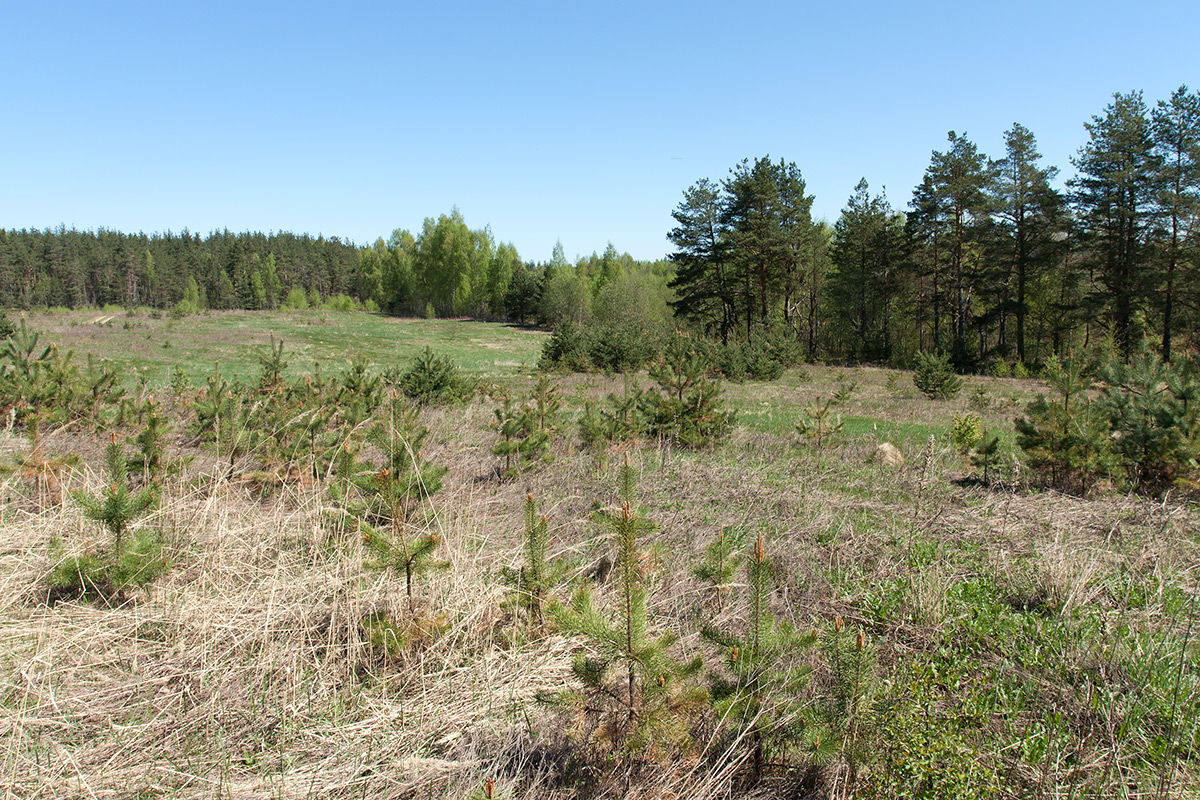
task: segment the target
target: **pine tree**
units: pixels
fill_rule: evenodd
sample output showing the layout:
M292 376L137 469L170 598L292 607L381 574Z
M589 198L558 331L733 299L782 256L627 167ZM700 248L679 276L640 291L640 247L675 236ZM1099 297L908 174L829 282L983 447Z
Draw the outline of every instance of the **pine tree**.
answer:
M649 368L650 377L658 384L660 391L643 393L639 398L640 409L646 422L647 432L687 447L699 448L715 445L728 435L735 417L734 412L723 409L721 401L722 390L719 381L708 377L708 361L686 335L677 334L668 345L661 360Z
M152 509L156 502L156 487L151 484L134 491L130 485L128 468L123 444L118 441L114 432L105 451L108 485L99 495L80 490L72 492L72 497L80 506L86 518L101 525L111 538L111 551L98 557L91 554L59 561L49 578L51 588L60 591L73 589L85 592L95 591L107 598L122 599L126 588L132 585L142 585L156 578L164 569L157 537L150 534L129 540L129 528Z
M706 547L704 559L693 571L694 577L711 585L715 605L718 611L723 610L725 598L732 590L732 580L742 559L736 554L743 544L744 532L740 528L726 527L718 532L718 537Z
M820 649L825 661L824 690L824 726L829 748L840 752L848 771L847 787L856 787L859 765L873 753L873 720L877 683L874 651L862 630L851 632L839 616L820 637Z
M668 652L677 639L671 633L652 637L649 627L647 575L643 571L644 552L639 543L655 526L635 510L635 473L627 457L620 471L620 510L607 516L615 550L617 602L612 614L599 609L591 586L580 587L569 606L552 606L550 612L562 631L585 637L591 653L578 653L572 668L583 689L556 697L557 701L583 711L585 740L600 739L631 753L657 745L679 743L687 738L689 712L704 700L704 691L686 682L701 666L699 658L685 664L675 661Z
M1151 125L1141 92L1115 95L1104 114L1085 124L1091 139L1072 160L1079 174L1071 182L1085 258L1102 282L1102 300L1111 319L1112 333L1123 358L1131 355L1140 336L1139 311L1144 310L1152 282L1149 270L1156 180L1159 162L1153 147Z
M375 557L371 564L374 568L403 574L410 611L414 615L413 583L415 578L433 568L444 568L445 564L434 560L433 555L439 542L437 534L413 523L424 522L422 503L442 489L442 479L448 469L426 460L421 451L429 430L419 422L419 409L408 405L394 391L381 419L371 430L367 439L383 454L383 464L379 469L354 477L355 486L365 499L365 508L351 510L357 513L365 544Z
M531 624L541 630L545 629L544 608L557 570L547 557L548 533L548 521L546 517L538 514L537 505L532 494L528 494L524 506L523 563L519 568L501 567L501 578L513 592L513 605L524 610Z
M802 703L801 692L808 686L811 670L796 662L795 655L815 642L814 637L798 634L788 623L778 621L770 611L770 597L773 590L773 570L760 534L746 563L747 589L745 632L740 637L707 625L701 635L725 651L727 671L713 676L712 693L716 714L729 724L744 726L747 744L752 754L753 780L761 778L772 748L790 741L802 741L809 756L819 755L829 738L809 730L811 721Z

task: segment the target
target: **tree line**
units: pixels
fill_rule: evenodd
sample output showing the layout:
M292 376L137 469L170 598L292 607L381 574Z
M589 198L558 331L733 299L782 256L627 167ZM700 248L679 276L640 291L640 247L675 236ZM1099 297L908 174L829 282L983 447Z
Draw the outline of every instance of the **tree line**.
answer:
M1183 87L1150 107L1139 92L1120 94L1085 126L1087 140L1072 159L1076 174L1060 190L1055 167L1045 164L1032 131L1016 123L1005 133L1002 157L990 159L965 135L950 131L945 148L935 152L904 210L861 179L833 227L811 218L812 197L796 164L767 157L742 160L720 182L704 178L684 191L667 238L675 249L667 261L637 262L612 247L570 263L558 244L549 263L525 262L512 244L497 241L489 228L470 229L458 210L425 220L419 233L399 229L365 247L338 239L286 233L128 234L105 230L0 230L0 304L17 307L96 305L263 309L342 298L347 303L401 315L466 316L579 327L631 318L639 325L695 327L728 344L787 334L801 343L809 358L910 365L919 352L944 352L962 372L995 364L1036 363L1074 348L1108 347L1125 356L1150 336L1168 361L1174 349L1195 347L1200 311L1200 278L1195 267L1200 213L1200 94Z
M496 241L489 228L470 229L457 209L448 214L426 219L418 234L400 229L366 247L341 239L284 233L214 232L204 237L194 233L130 234L101 229L0 230L0 306L19 308L109 306L175 309L187 314L208 309L272 309L334 303L401 315L470 317L556 325L565 320L585 325L605 302L602 290L627 275L656 274L648 291L663 314L668 314L664 284L673 270L668 261L638 262L610 244L604 251L569 262L559 242L549 263L524 262L512 244Z
M1016 123L1004 134L1005 153L998 159L987 158L967 136L950 131L945 149L934 153L904 212L861 179L833 228L810 219L811 197L795 164L763 158L739 163L721 183L704 178L685 191L668 238L675 245L674 310L722 341L735 334L748 339L771 327L788 327L807 345L810 357L909 365L918 352L946 352L964 372L998 361L1035 363L1075 347L1107 346L1126 357L1150 337L1168 360L1179 343L1194 348L1200 303L1200 279L1195 270L1200 213L1200 94L1181 87L1168 98L1148 107L1140 92L1119 94L1085 126L1089 138L1072 160L1076 173L1061 191L1054 184L1058 169L1043 163L1033 132Z

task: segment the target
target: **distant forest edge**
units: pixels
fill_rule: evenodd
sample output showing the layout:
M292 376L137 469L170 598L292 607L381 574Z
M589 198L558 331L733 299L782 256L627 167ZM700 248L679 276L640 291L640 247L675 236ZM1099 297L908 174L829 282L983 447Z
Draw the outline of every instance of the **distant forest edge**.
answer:
M686 326L728 343L787 336L811 358L909 365L921 351L947 353L961 372L985 368L1001 372L1075 350L1112 350L1127 356L1148 341L1169 360L1173 350L1194 351L1200 326L1200 95L1184 86L1150 107L1139 92L1120 94L1085 126L1089 138L1072 159L1076 174L1061 192L1053 185L1058 169L1043 163L1033 132L1016 123L1005 134L1005 153L993 161L965 136L950 131L944 151L935 151L904 212L862 179L833 227L811 220L812 201L797 165L768 157L738 162L723 180L703 179L685 190L667 238L675 249L664 261L639 262L612 247L570 263L558 243L549 263L523 262L513 245L495 241L489 228L470 230L458 210L426 221L418 235L401 229L367 247L331 238L286 233L128 234L105 230L0 230L0 303L11 307L148 306L182 315L208 309L302 308L315 304L423 316L459 316L539 323L560 330L603 330L589 341L601 350Z

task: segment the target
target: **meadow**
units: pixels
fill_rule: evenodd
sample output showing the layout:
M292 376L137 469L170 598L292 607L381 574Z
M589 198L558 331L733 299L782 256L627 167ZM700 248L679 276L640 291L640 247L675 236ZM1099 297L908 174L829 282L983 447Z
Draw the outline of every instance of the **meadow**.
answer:
M970 377L955 400L927 400L904 371L802 364L772 382L724 383L722 399L737 419L724 441L695 449L650 436L587 444L577 424L586 411L652 382L647 375L542 374L535 370L544 333L505 325L447 320L397 320L363 314L229 312L176 319L72 312L28 316L28 324L60 349L111 360L127 392L153 400L170 426L154 506L129 529L157 537L164 567L155 579L106 596L57 594L47 583L58 565L110 546L72 493L105 491L104 442L132 442L145 417L44 423L34 443L14 411L0 437L4 473L0 560L0 782L6 797L673 798L785 797L1190 798L1200 787L1200 674L1194 666L1200 553L1194 497L1175 491L1153 499L1100 486L1084 497L1036 488L1013 443L1012 420L1046 386L1036 379ZM362 354L373 374L403 369L427 347L461 367L472 391L413 412L428 434L407 458L440 467L392 527L431 545L432 558L407 586L403 570L381 568L381 513L356 510L354 487L386 471L386 441L363 439L358 472L330 460L298 469L262 437L237 450L216 421L210 439L196 426L215 361L225 380L257 381L272 340L283 340L287 367L276 385L311 386L314 362L330 377ZM608 620L620 621L624 585L620 520L645 520L633 558L646 618L674 662L704 660L691 674L665 665L633 693L591 693L578 668L612 644L571 622L579 586ZM541 451L505 474L502 401L534 398L542 378L560 400ZM1001 437L1002 461L986 480L954 442L955 421L970 415ZM735 680L751 655L721 639L751 641L757 623L779 658L752 662L752 680ZM829 398L833 429L820 446L795 428ZM377 411L338 429L341 450L381 417ZM544 574L525 571L543 515ZM712 690L712 700L684 704L684 686ZM880 454L884 442L898 449L904 463ZM382 389L382 409L402 404ZM182 366L190 387L170 377Z

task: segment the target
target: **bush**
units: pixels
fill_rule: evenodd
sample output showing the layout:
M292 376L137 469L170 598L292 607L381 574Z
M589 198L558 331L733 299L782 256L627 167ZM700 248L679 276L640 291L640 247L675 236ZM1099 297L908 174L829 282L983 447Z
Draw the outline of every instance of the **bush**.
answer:
M281 305L281 310L305 310L309 308L309 304L307 295L303 289L298 287L290 290Z
M4 339L7 338L16 332L17 328L5 312L0 311L0 339Z
M554 329L550 337L543 345L539 361L539 368L544 370L559 369L576 372L584 372L590 370L591 364L587 334L584 330L570 323L566 323Z
M914 384L927 398L947 400L954 398L961 389L961 379L954 373L947 356L922 353L918 353L916 367L914 373Z
M469 395L472 390L468 382L464 380L458 368L448 356L435 354L430 347L426 347L423 352L414 359L409 368L399 377L398 386L409 397L424 405L454 402L463 399Z
M661 360L650 368L650 376L659 386L660 392L645 392L640 399L640 409L645 420L647 434L668 439L686 447L698 448L715 445L725 438L731 430L735 417L735 412L724 410L721 400L722 389L719 382L708 377L708 362L685 335L677 335L668 345Z
M1034 473L1044 483L1066 490L1085 492L1099 478L1110 473L1115 466L1107 425L1097 405L1083 394L1092 386L1092 380L1080 363L1071 359L1061 362L1052 357L1045 367L1045 378L1058 395L1051 404L1043 394L1027 406L1026 415L1015 420L1017 443L1025 452Z

